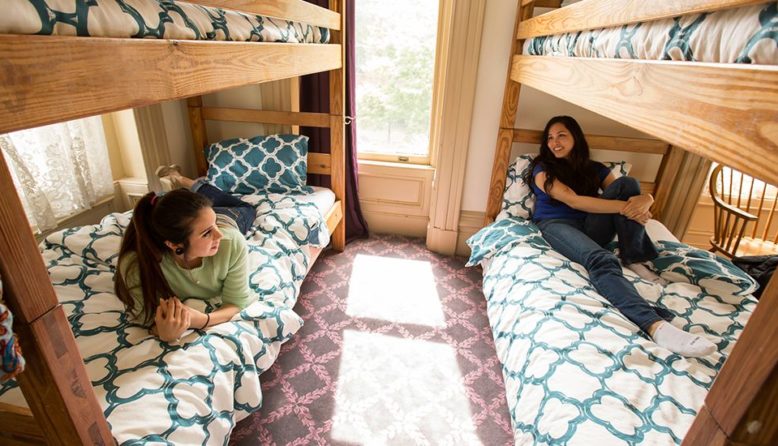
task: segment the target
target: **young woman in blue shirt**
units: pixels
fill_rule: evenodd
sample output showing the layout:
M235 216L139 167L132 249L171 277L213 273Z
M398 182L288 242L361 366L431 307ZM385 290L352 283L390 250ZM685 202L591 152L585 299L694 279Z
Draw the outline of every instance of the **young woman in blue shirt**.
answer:
M588 143L579 124L570 116L556 116L545 125L539 154L532 162L525 181L537 196L533 219L550 245L567 258L586 267L594 287L624 315L661 346L685 356L696 357L704 356L716 350L716 346L704 338L684 331L670 324L673 315L667 310L650 305L623 275L621 264L635 271L639 276L662 284L666 284L643 264L659 255L643 227L651 217L650 209L654 198L649 194L641 194L639 182L630 177L616 178L604 165L590 159ZM603 247L613 240L614 234L618 236L619 257Z

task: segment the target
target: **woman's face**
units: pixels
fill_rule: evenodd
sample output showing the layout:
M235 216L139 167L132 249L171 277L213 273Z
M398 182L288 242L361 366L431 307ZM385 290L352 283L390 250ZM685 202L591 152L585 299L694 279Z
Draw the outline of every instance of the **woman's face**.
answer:
M198 215L192 223L192 232L189 237L189 248L186 254L188 258L193 259L212 256L216 254L223 236L216 225L216 215L212 208L206 207L199 211Z
M549 148L556 158L565 158L569 156L575 144L574 138L566 127L561 123L554 123L549 129L547 143Z

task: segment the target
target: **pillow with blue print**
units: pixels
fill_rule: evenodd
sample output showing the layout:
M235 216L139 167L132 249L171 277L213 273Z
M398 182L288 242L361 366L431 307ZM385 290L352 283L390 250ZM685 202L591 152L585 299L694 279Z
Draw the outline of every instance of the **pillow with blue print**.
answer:
M623 177L628 175L633 165L625 161L604 161L600 163L602 163L613 173L615 178Z
M713 253L696 248L683 243L662 240L655 243L659 256L651 261L654 268L659 275L670 282L682 282L694 284L710 294L744 296L751 294L759 287L756 281L730 261Z
M496 254L521 242L540 249L548 248L547 242L543 239L540 231L534 223L526 219L507 217L483 228L465 241L472 251L466 266L473 266L491 258Z
M503 203L501 212L497 216L496 221L509 217L529 219L532 215L534 209L535 199L530 187L524 182L524 178L529 168L530 163L536 154L521 154L516 159L509 167L503 197ZM627 175L631 169L632 165L625 161L608 161L601 163L609 168L616 178Z
M212 184L225 192L237 194L278 193L310 193L314 190L307 185L307 167L308 137L302 135L274 134L265 136L257 136L250 138L236 138L219 141L206 148L205 153L208 164L207 179Z

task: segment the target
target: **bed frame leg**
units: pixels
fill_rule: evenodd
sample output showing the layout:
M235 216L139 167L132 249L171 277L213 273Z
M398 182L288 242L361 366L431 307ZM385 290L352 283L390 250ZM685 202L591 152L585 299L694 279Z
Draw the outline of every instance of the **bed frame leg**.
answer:
M333 249L339 252L343 252L345 248L346 239L345 232L345 216L338 225L335 231L332 235L332 245Z

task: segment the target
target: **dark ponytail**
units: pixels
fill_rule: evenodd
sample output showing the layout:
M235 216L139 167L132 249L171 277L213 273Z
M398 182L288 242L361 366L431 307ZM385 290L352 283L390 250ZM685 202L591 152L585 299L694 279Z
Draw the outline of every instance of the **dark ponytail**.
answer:
M590 196L597 196L600 183L596 165L590 158L589 146L582 129L575 119L569 116L555 116L549 120L544 129L540 146L539 155L534 158L531 163L524 180L527 185L535 184L533 172L536 166L541 165L546 175L544 188L547 194L553 184L554 180L558 180L572 189L579 195ZM574 141L574 147L567 158L557 158L548 145L548 138L551 127L559 122L566 127Z
M153 321L160 298L168 298L174 295L162 272L160 262L169 249L166 245L165 240L174 244L183 244L185 252L189 246L189 237L192 231L192 224L202 209L212 205L209 199L185 189L177 189L159 197L153 192L145 195L136 204L131 221L125 232L120 248L118 266L115 276L115 293L124 304L128 312L135 316L144 314L143 324L150 325ZM135 308L136 303L129 291L121 270L129 272L131 268L137 268L143 296L143 308ZM127 256L131 252L135 252L135 263L124 268L123 264L128 261Z

